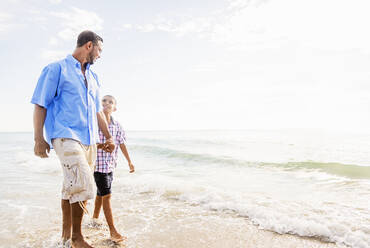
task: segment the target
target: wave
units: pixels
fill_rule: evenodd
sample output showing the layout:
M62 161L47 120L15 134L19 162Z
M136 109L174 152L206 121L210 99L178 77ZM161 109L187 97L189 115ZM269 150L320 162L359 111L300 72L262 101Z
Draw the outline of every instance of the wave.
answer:
M291 170L303 169L310 170L318 170L333 175L355 179L370 179L370 166L363 166L352 164L346 164L335 162L300 161L280 163L276 163L259 161L249 161L241 159L238 159L226 156L219 156L203 153L191 153L184 151L157 146L141 145L133 145L129 147L134 151L172 159L180 160L184 162L194 162L207 164L207 165L211 164L235 166L273 167Z
M342 176L354 179L370 179L370 167L366 166L362 166L350 164L345 164L333 162L320 162L309 161L305 162L290 162L276 165L280 166L284 166L290 168L294 167L298 168L313 169L317 169L333 175Z
M264 194L245 194L232 190L222 189L180 180L158 175L154 177L151 175L143 175L136 179L125 178L121 185L129 191L139 194L153 195L156 199L160 196L167 200L175 200L183 202L193 207L198 206L212 211L235 214L237 218L245 218L260 228L265 230L269 230L281 234L291 234L306 237L311 237L326 241L347 245L352 247L361 248L369 247L370 243L370 227L367 225L368 213L366 209L359 209L340 202L334 202L328 199L321 202L309 199L303 200L284 200L269 197Z
M357 221L346 217L339 217L335 219L335 216L329 213L330 209L318 208L304 208L299 211L294 211L292 207L282 206L277 202L264 201L256 203L245 202L241 203L237 201L219 201L217 196L208 195L204 197L198 197L194 198L188 195L181 195L176 198L185 202L189 202L193 205L198 204L213 211L226 212L233 212L238 216L247 218L261 229L273 231L282 234L291 234L306 237L313 237L322 240L362 248L368 247L370 243L368 239L370 230L366 225L360 225L359 222L354 223L351 221ZM295 205L294 208L302 208L302 206Z

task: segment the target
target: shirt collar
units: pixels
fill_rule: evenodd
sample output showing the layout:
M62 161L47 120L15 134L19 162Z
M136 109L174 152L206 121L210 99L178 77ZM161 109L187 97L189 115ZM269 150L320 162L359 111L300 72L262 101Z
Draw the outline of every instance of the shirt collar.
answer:
M113 117L114 116L109 117L111 118L111 124L115 125L116 123Z
M68 54L66 59L80 69L81 69L81 63L75 58L70 54ZM90 64L91 63L87 63L86 70L89 70Z

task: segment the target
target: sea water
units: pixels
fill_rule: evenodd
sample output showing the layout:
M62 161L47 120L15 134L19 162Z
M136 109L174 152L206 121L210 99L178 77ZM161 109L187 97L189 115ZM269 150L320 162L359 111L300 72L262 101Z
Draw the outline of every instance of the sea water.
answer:
M127 146L136 168L135 174L128 173L127 163L120 153L118 166L114 174L112 201L116 225L125 229L129 238L129 247L145 247L144 242L140 237L144 232L148 238L155 231L165 230L173 219L182 224L175 225L179 232L192 233L188 225L196 220L201 228L213 231L220 225L228 225L231 231L239 223L236 239L240 239L240 247L248 247L243 244L243 227L240 223L248 223L262 230L313 238L351 247L365 248L370 246L370 135L328 132L317 130L259 130L203 131L127 131ZM0 133L0 169L0 247L54 247L60 238L61 226L60 194L62 177L61 169L54 150L46 160L33 156L33 137L31 133ZM168 239L168 245L151 245L151 247L182 247L171 243L171 235L164 235L159 239ZM193 233L193 239L202 238ZM92 210L92 201L88 207Z

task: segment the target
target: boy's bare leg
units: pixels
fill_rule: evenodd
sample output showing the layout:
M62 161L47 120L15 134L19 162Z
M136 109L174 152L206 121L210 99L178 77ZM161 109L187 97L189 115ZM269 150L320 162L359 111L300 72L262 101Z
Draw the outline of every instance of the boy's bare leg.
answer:
M93 218L97 218L96 219L100 216L99 215L102 205L102 201L103 197L102 196L98 196L97 194L95 201L95 205L94 209Z
M71 206L69 202L69 200L63 200L62 198L61 203L62 213L63 217L62 222L63 220L62 231L62 236L63 242L64 242L71 238L72 224Z
M110 233L112 241L120 242L126 239L126 237L124 237L120 234L119 234L114 225L113 217L112 212L111 206L110 202L111 194L109 194L102 197L103 201L103 209L106 220L110 230Z
M81 230L82 218L84 213L83 210L79 204L79 201L75 203L71 204L72 214L72 247L75 248L93 248L89 244L84 241ZM86 202L83 202L84 205L86 205Z

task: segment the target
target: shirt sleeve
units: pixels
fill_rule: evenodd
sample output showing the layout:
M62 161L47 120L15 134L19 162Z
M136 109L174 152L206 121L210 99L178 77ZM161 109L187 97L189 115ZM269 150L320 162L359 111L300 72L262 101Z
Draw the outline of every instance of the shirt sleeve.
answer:
M96 96L95 100L96 108L96 112L98 112L102 111L101 101L100 90L100 85L101 87L99 80L98 81L98 76L94 73L92 71L92 74L95 80L97 85L96 90Z
M117 137L118 144L125 144L126 142L126 137L125 132L120 124L118 124L118 128Z
M36 104L45 108L51 103L53 99L56 95L60 76L60 68L59 64L53 63L55 64L50 64L44 68L39 78L35 89L31 100L31 103Z
M96 100L96 111L97 113L101 111L102 109L101 105L100 92L100 88L97 88L96 97L95 102Z

